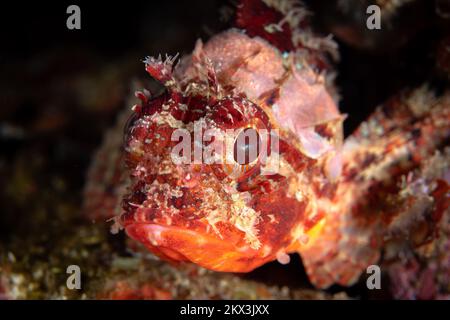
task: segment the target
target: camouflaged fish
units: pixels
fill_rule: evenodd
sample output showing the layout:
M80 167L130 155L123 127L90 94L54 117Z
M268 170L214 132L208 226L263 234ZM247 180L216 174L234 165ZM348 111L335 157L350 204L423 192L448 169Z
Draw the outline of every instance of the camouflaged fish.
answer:
M146 58L146 71L166 88L162 94L154 95L146 90L137 93L140 103L134 106L123 138L123 124L109 133L90 170L85 195L85 209L88 216L103 221L115 215L115 227L123 228L128 236L144 244L151 252L168 261L189 261L211 270L226 272L248 272L272 260L288 263L290 253L299 253L311 281L316 287L325 288L333 284L352 285L369 265L377 262L387 238L400 231L409 234L415 231L409 209L417 198L401 201L390 201L390 195L399 193L399 180L445 145L450 133L450 93L437 98L425 88L401 94L382 106L347 139L343 140L343 121L347 117L338 111L336 90L333 85L332 61L338 57L336 44L329 37L321 38L314 34L310 26L308 12L293 1L267 1L242 1L237 10L235 28L217 34L205 43L198 41L191 55L183 56L177 64L175 58ZM232 164L230 174L230 164L212 163L175 164L170 154L180 141L172 139L176 129L183 129L193 136L195 124L201 120L204 128L243 130L264 128L278 135L278 170L272 174L261 174L271 162L257 159L243 167L241 163ZM423 192L432 199L416 211L435 213L434 188ZM448 181L438 176L433 181L442 181L447 191L439 193L440 200L447 200L438 210L448 209ZM428 227L424 233L431 235L435 221L425 215ZM418 93L431 98L423 102L417 97Z

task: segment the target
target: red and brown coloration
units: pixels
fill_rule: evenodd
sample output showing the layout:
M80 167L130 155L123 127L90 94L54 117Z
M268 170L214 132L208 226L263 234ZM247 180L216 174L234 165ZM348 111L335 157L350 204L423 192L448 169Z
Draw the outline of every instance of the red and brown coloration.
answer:
M129 236L139 241L158 256L171 261L189 261L216 271L247 272L271 260L290 261L286 253L300 252L311 281L318 287L327 287L334 283L349 285L355 282L365 268L378 260L386 232L401 219L401 207L391 208L382 198L390 192L396 192L396 178L408 172L443 144L450 132L448 98L442 99L435 107L424 110L410 104L404 99L393 100L394 108L381 109L352 136L344 144L342 130L344 116L340 114L334 98L326 52L335 53L335 45L329 38L321 39L311 33L306 12L289 1L278 2L249 0L241 2L237 14L237 27L213 37L205 44L198 42L193 53L174 66L174 59L146 59L146 71L167 88L163 94L153 97L147 92L136 94L142 102L133 108L134 113L126 131L125 144L125 157L130 179L121 214L115 220ZM276 175L260 175L263 163L257 162L237 177L226 175L227 168L219 164L204 164L175 165L170 154L178 141L171 141L172 132L182 127L194 135L194 122L202 120L207 128L244 130L248 128L277 130L280 138L279 154L280 168ZM252 24L255 13L262 23Z

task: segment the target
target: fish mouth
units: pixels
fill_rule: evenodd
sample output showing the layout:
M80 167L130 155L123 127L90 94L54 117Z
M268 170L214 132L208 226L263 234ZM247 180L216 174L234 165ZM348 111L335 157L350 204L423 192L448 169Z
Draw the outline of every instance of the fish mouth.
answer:
M262 255L261 251L255 250L248 247L238 247L226 239L222 239L208 233L205 233L174 226L167 226L149 223L131 223L126 226L125 230L128 235L135 240L144 244L153 253L163 259L173 262L185 262L189 261L211 270L223 272L248 272L274 259L274 257Z

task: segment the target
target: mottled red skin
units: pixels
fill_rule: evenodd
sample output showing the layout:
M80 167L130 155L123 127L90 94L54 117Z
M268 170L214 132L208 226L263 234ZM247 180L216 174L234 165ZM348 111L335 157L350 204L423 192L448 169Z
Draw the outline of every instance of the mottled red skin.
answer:
M127 165L131 170L132 188L123 203L124 212L119 221L131 237L143 242L151 251L166 259L193 261L207 268L223 271L245 272L296 249L302 237L319 221L322 214L311 202L326 190L326 198L333 194L333 183L324 182L325 158L315 159L327 148L337 148L342 137L340 116L336 106L315 73L305 65L305 69L299 71L283 66L283 58L278 50L260 38L251 38L237 30L231 30L213 38L205 45L198 44L192 56L185 58L174 71L171 60L164 61L150 58L146 64L146 70L156 79L167 86L166 93L151 99L139 94L142 103L134 108L135 114L128 128L125 147ZM280 130L280 152L284 174L260 175L260 161L238 176L229 178L226 165L197 164L176 167L169 159L170 152L178 142L169 139L175 129L187 127L199 119L203 120L208 128L216 128L221 130L253 128L257 129ZM299 108L290 108L290 101L298 101ZM169 197L166 193L181 192L180 197ZM215 195L205 204L204 200L211 191ZM312 145L297 146L311 139ZM216 219L217 213L220 217L216 223L210 223L209 219ZM246 216L247 222L239 221L241 214ZM300 179L310 182L302 188ZM304 175L300 178L294 174L303 171ZM257 235L252 233L253 226L257 226ZM306 193L296 198L296 191ZM304 152L313 154L308 157Z
M433 150L437 142L448 136L448 123L437 125L437 118L419 118L411 123L412 113L400 104L393 115L378 114L373 119L384 131L383 136L372 137L357 131L341 151L342 137L340 115L333 101L322 84L316 82L311 71L282 68L280 50L292 49L293 44L283 40L291 35L291 30L285 28L278 34L268 34L263 28L247 27L249 35L260 36L270 42L246 36L237 31L229 31L210 40L205 46L197 45L191 58L185 58L177 69L173 70L172 62L148 60L146 69L156 79L166 85L167 93L152 99L142 99L142 104L136 108L135 119L128 130L127 145L127 163L132 175L132 190L124 201L124 213L119 221L131 237L145 244L151 251L168 260L194 262L204 267L219 271L246 272L277 258L282 261L282 254L299 251L311 280L319 288L335 283L352 284L366 266L378 260L385 226L396 216L397 211L384 209L380 202L384 194L395 192L395 180L388 186L378 175L399 176L410 170ZM258 165L238 178L228 179L222 165L191 165L177 168L168 162L162 167L152 159L144 159L146 154L157 155L165 159L176 142L170 142L170 135L177 126L158 120L160 114L169 114L183 126L201 118L205 120L207 127L234 128L254 127L280 130L280 152L284 173L271 176L259 176ZM257 218L257 245L252 246L229 212L250 209ZM244 26L250 10L257 10L268 23L274 23L280 14L248 0L238 12L238 25ZM245 195L245 204L238 204L224 189L233 188L234 195ZM223 216L217 224L211 224L207 218L218 209ZM307 61L320 61L323 55L302 52ZM182 196L176 199L165 196L175 188L182 191ZM342 171L338 178L340 162L333 158L341 152L343 160ZM215 198L202 207L208 193L211 189ZM139 142L145 146L134 153L130 145ZM189 83L197 86L192 93L185 94ZM448 118L448 112L441 108L436 114ZM153 139L151 144L143 144L144 139ZM146 175L134 168L146 168ZM328 173L330 161L335 172ZM148 125L148 117L154 117L152 123ZM403 166L395 165L402 158ZM158 185L149 189L156 180Z
M133 238L144 244L152 252L169 261L190 261L216 271L247 272L271 260L286 262L286 253L299 252L311 281L317 287L325 288L334 283L349 285L355 282L368 265L377 262L387 234L396 230L399 221L410 221L404 203L393 207L385 200L400 191L397 186L401 176L416 168L448 139L450 131L449 98L444 98L438 105L420 112L410 106L408 94L400 95L382 107L342 145L342 116L328 91L330 87L318 73L329 68L324 53L292 40L295 32L310 32L305 21L295 29L286 23L278 33L267 32L264 27L281 19L280 12L257 1L243 1L237 13L238 25L248 31L231 30L215 36L205 45L198 43L192 55L184 58L176 68L173 59L146 59L146 71L166 87L165 92L156 98L139 92L140 103L134 107L134 113L127 127L125 141L125 158L130 178L128 191L123 200L123 212L116 221ZM170 152L178 142L170 139L174 129L189 128L198 119L204 119L207 128L234 129L257 128L278 129L280 138L280 173L271 175L260 175L261 164L259 160L237 176L228 176L228 166L205 164L175 165L170 158ZM252 24L254 14L262 24Z
M283 14L275 10L271 10L266 4L258 0L253 0L249 1L242 1L236 13L236 26L241 29L246 30L247 34L252 37L258 36L264 39L282 51L292 51L296 49L292 41L292 32L289 26L285 23L282 27L282 32L271 34L265 31L262 27L271 24L276 24L283 18Z
M450 242L449 238L450 232L450 183L439 178L435 180L436 186L431 195L434 200L434 205L428 215L428 219L421 220L416 223L408 246L395 245L402 248L402 253L403 259L386 259L385 266L389 273L391 285L390 290L394 298L399 299L418 299L422 300L437 299L443 299L448 300L450 297L448 289L450 282L450 255L449 257ZM407 199L408 203L412 203L417 202L417 195L411 195ZM405 242L405 240L395 239L399 243ZM423 178L419 176L418 180Z
M210 268L227 254L236 250L236 246L243 246L243 253L237 254L235 258L223 262L221 268L231 271L248 271L263 263L274 259L273 255L262 256L260 250L245 249L244 233L224 221L215 225L225 242L214 233L207 230L211 227L203 220L208 211L200 209L200 204L205 197L201 175L207 175L215 180L207 185L220 195L225 203L230 200L221 188L222 181L228 179L223 165L190 165L180 170L184 171L181 178L173 173L178 169L171 165L169 174L151 174L141 178L139 173L132 173L133 178L138 179L130 194L124 201L124 213L121 217L121 222L130 236L143 242L155 253L162 257L174 260L194 260L198 263ZM208 99L201 97L185 97L172 91L140 107L136 119L131 125L127 142L131 143L159 136L154 143L144 145L143 154L167 155L177 142L170 142L170 136L174 129L167 125L155 124L140 126L139 118L153 115L162 109L162 103L172 98L175 107L169 109L170 115L186 124L203 117L207 124L223 129L240 128L251 126L270 129L269 119L261 108L240 96L226 97L218 101L214 98ZM237 192L248 192L251 199L249 206L261 213L262 219L269 220L268 215L273 214L280 218L278 224L270 228L259 230L259 238L265 239L276 248L281 248L291 243L285 231L289 229L302 218L304 203L297 203L285 199L287 184L284 177L279 175L267 176L258 175L259 165L255 164L251 169L235 179ZM148 196L141 190L154 182L175 186L179 186L183 193L180 198L164 198L164 191L159 188L154 191L160 194L155 196L154 200L168 201L152 208L143 202L148 200ZM149 240L149 234L158 229L169 214L171 220L169 229L155 247ZM143 163L141 156L129 151L126 162L131 169ZM247 118L238 110L233 107L233 103L253 114L252 118ZM287 143L282 142L283 153L294 152ZM198 245L199 236L205 237L205 246ZM187 110L182 111L176 107L181 104L189 105ZM295 158L296 167L303 166L301 158ZM192 177L188 183L185 178L188 174ZM172 214L171 210L177 210L176 214ZM149 163L151 167L156 163ZM274 188L271 182L276 183Z

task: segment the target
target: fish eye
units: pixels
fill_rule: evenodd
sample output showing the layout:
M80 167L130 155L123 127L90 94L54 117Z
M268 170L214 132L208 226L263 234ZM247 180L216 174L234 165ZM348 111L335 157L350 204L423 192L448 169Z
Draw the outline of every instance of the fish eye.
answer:
M253 128L249 127L242 130L237 136L234 142L234 150L233 155L234 161L238 164L243 166L248 165L254 162L258 159L261 147L261 139L259 134L257 130Z

